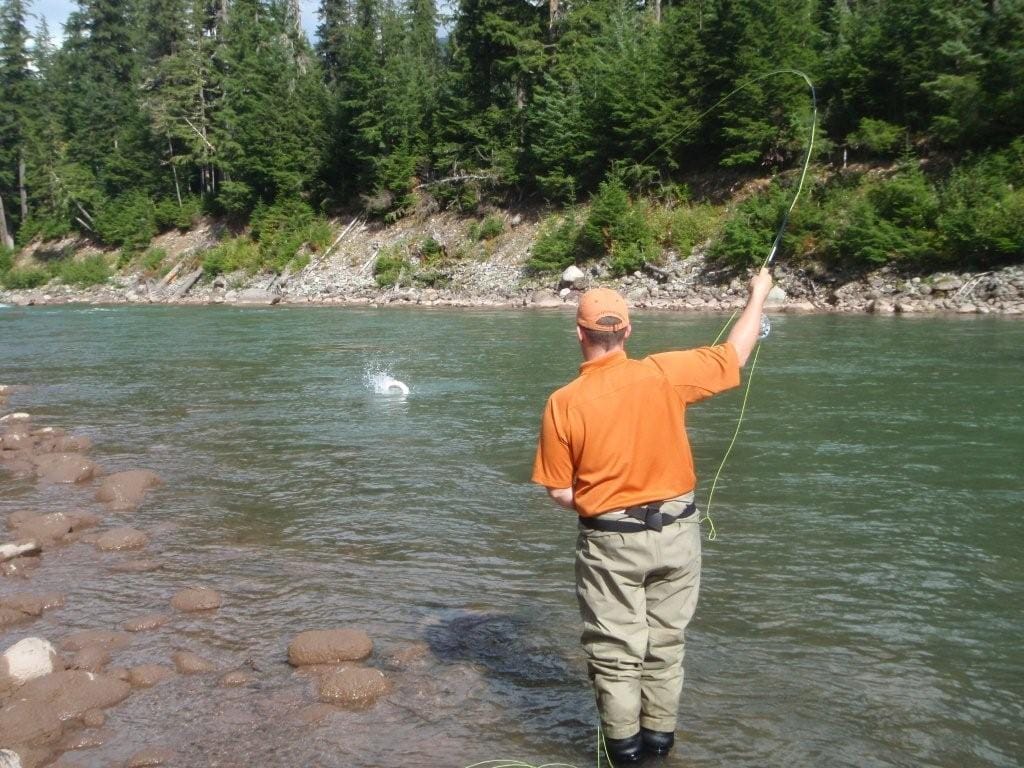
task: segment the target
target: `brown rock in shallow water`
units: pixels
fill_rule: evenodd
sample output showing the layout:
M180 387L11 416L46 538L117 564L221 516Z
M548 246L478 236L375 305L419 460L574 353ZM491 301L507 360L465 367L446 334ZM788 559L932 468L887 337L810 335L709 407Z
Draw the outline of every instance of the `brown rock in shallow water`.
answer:
M170 620L170 615L154 613L128 620L122 625L123 629L129 632L136 632L147 631L159 628L167 624Z
M126 768L149 768L157 766L161 766L175 758L175 751L164 748L154 748L150 747L142 750L136 753L129 758L126 764Z
M125 699L130 694L130 685L107 675L77 670L67 670L31 680L23 685L19 691L19 698L29 701L45 703L51 707L62 720L81 717L89 709L103 709L114 705Z
M60 484L82 483L91 480L101 474L100 467L83 455L74 453L41 454L35 458L36 472L40 479L45 482Z
M211 672L215 670L215 665L207 660L194 653L186 651L175 651L171 657L177 671L181 674L185 675L202 674Z
M120 650L127 647L131 642L130 636L124 632L104 630L84 630L72 634L63 641L62 648L67 651L77 652L91 646L97 646L110 651Z
M96 539L96 546L103 551L114 551L139 549L145 547L149 542L148 535L136 529L128 527L120 527L106 531Z
M290 719L298 723L308 725L314 725L318 724L337 711L335 707L329 704L319 703L304 707L293 714Z
M326 664L364 659L372 653L373 647L372 641L366 633L360 630L346 629L334 629L330 630L312 630L301 633L295 637L289 645L288 651L289 663L295 666L301 666L315 664Z
M356 709L368 708L374 704L379 697L388 691L389 685L383 673L376 669L364 668L355 668L327 674L321 678L319 688L319 697L321 701Z
M147 470L131 470L110 475L103 480L96 494L96 500L107 503L110 509L123 511L133 510L139 506L148 490L162 484L161 478L154 472Z
M83 725L88 728L98 728L103 726L105 722L105 714L102 710L96 709L90 709L83 714L82 719Z
M64 602L64 596L58 593L49 593L36 595L20 593L8 597L0 598L0 607L9 608L34 616L40 616L44 611L63 606Z
M31 620L31 616L20 611L9 608L0 607L0 630L2 630Z
M146 688L151 687L174 676L174 671L167 667L155 664L148 664L135 667L129 670L129 681L133 687Z
M171 601L172 607L179 611L188 612L218 609L222 604L222 599L219 593L209 588L202 587L184 589L175 595Z
M38 515L33 513L15 513L8 518L8 524L17 538L36 541L44 548L71 532L75 522L73 518L62 512Z
M60 738L63 728L60 718L54 710L44 702L36 701L17 700L0 709L0 745L19 745L32 746L51 743Z

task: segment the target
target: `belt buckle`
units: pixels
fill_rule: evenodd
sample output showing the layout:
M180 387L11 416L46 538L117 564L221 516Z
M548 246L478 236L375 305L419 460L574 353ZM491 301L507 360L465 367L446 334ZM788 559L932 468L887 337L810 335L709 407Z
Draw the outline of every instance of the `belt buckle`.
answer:
M663 527L663 517L660 510L660 506L656 507L644 507L645 511L645 526L649 529L658 532L662 531Z

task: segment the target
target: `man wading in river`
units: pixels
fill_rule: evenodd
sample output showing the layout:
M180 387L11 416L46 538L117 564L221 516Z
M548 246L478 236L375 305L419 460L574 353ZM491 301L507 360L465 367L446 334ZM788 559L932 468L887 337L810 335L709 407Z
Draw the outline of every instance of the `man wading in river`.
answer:
M626 303L617 292L599 287L582 295L577 314L577 333L584 361L577 379L553 393L545 408L532 477L558 504L579 514L579 530L575 568L578 599L584 626L582 640L608 750L615 764L638 762L645 754L666 755L672 748L683 675L684 631L697 606L702 548L694 499L696 480L684 420L686 406L740 384L740 372L757 342L763 305L773 281L764 268L751 281L748 303L723 345L656 354L640 360L627 359L624 346L631 331Z

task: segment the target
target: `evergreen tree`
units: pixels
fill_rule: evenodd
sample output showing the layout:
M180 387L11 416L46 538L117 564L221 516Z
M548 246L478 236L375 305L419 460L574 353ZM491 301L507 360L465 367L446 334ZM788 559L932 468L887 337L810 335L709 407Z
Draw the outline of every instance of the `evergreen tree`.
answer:
M33 77L29 66L27 8L23 0L1 0L0 5L0 101L3 105L0 115L0 247L13 247L13 233L28 214L25 169L29 122L35 99Z

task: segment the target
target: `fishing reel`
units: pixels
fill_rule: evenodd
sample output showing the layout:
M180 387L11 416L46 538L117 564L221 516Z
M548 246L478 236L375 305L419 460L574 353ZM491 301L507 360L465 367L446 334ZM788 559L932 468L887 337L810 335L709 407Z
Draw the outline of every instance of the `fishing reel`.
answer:
M764 340L770 335L772 328L771 322L768 316L762 313L760 319L760 328L758 338L760 340Z

